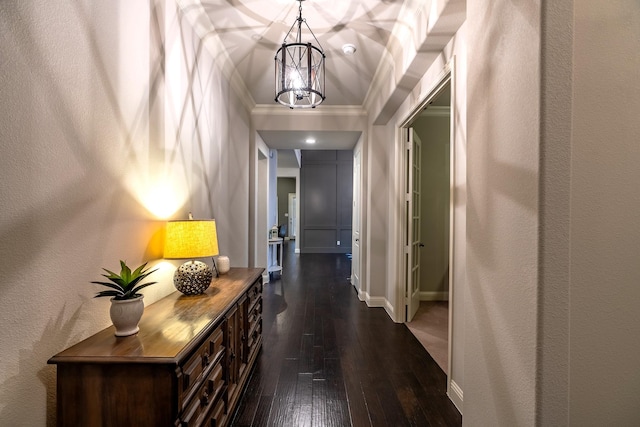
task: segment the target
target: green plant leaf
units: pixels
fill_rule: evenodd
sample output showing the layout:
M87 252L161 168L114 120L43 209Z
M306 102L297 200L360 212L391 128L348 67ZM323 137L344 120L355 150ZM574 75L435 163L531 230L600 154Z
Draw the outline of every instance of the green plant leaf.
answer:
M127 266L125 261L120 260L121 271L119 275L110 270L103 268L106 273L101 275L111 282L95 281L90 282L114 289L100 292L94 297L109 296L113 296L120 300L133 298L137 296L137 291L158 282L152 282L140 285L139 283L151 274L158 270L157 268L152 270L146 269L147 261L133 271Z
M119 291L123 291L122 287L120 285L107 282L92 281L91 283L97 284L111 288Z
M143 270L147 264L146 262L140 266L132 273L132 277L137 277L144 273Z
M106 291L102 291L97 293L94 297L94 298L103 297L118 297L122 295L122 293L117 291L112 290L108 290Z
M120 262L121 266L121 272L120 276L127 285L131 280L131 272L130 268L126 265L126 262L121 260Z

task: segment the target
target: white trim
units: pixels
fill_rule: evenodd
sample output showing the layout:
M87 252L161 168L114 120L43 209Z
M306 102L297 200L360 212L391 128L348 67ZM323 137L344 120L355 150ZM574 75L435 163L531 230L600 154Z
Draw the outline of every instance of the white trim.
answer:
M435 82L430 92L424 100L416 106L408 116L400 125L401 128L409 128L412 122L414 122L417 118L421 116L430 103L442 92L444 88L452 79L453 73L454 58L452 58L450 62L446 63L438 75L434 80Z
M463 390L459 387L455 381L451 380L448 387L447 394L450 399L454 404L460 413L463 414Z
M390 221L395 228L396 232L395 244L396 262L395 268L397 284L397 306L402 313L396 313L402 317L395 322L407 322L406 314L408 302L405 288L406 284L405 272L403 255L404 251L403 237L408 226L406 223L403 190L406 174L404 156L404 144L406 132L408 132L412 123L421 115L424 108L438 96L453 78L452 68L454 59L449 63L445 64L429 93L423 101L417 105L399 125L395 147L396 157L396 181L394 198L398 201L396 214ZM451 275L449 276L449 294L451 297ZM452 232L453 223L450 219L450 236ZM450 247L449 260L451 264L451 249ZM452 310L449 310L450 318ZM452 140L453 135L449 135Z
M455 166L456 158L456 132L454 114L450 115L450 179L449 234L449 277L448 289L449 297L448 324L448 363L449 371L447 374L447 388L451 389L453 381L451 373L453 361L453 340L454 318L453 314L455 309L454 304L454 294L456 290L454 286L454 281L455 261L454 256L455 234L455 206L456 170ZM450 112L457 111L456 98L456 86L457 82L456 73L456 58L455 55L451 58L449 65L450 97ZM460 406L456 405L462 414L462 390L458 387L460 391Z
M387 307L388 303L388 301L383 297L371 297L367 292L366 297L366 302L368 307Z
M300 198L299 196L301 191L300 188L300 168L277 168L276 174L278 178L295 178L296 196L296 209L297 215L299 215L300 209ZM296 228L294 231L296 237L295 242L295 253L300 253L300 223L299 218L296 221Z
M396 164L395 200L399 200L396 214L389 220L396 234L395 239L391 240L396 245L391 247L395 252L396 265L389 267L394 269L397 282L396 292L398 299L397 309L402 309L402 315L406 321L407 304L405 288L405 270L402 257L403 243L402 239L406 229L405 209L402 202L404 198L400 197L406 173L402 153L404 146L404 134L410 127L413 121L421 114L423 109L442 92L448 83L450 86L451 95L450 116L450 175L449 179L451 188L450 194L449 253L449 271L454 272L454 245L455 217L454 213L455 163L455 147L456 138L454 121L456 106L455 99L456 95L455 56L452 56L451 60L444 66L424 100L408 113L404 121L399 124L395 146ZM447 395L452 388L453 383L451 372L452 368L453 336L454 289L453 274L449 274L448 304L448 352ZM456 389L449 397L462 413L462 395L454 395L461 390L456 384ZM455 400L459 399L460 407Z
M386 301L385 307L384 305L385 310L389 316L389 317L393 319L395 315L394 307L393 306L389 301L385 299Z
M420 301L449 301L449 291L422 291L419 293Z
M361 106L351 105L344 105L332 106L328 105L311 109L295 109L283 108L283 106L274 102L274 104L256 104L250 112L255 115L278 116L338 116L361 117L367 117L367 112Z
M393 319L395 315L393 305L384 297L371 297L368 293L364 292L359 292L358 296L360 300L366 302L367 306L371 308L371 307L380 308L384 308L390 318Z
M262 274L263 284L268 284L270 281L270 279L268 271L267 272L266 268Z

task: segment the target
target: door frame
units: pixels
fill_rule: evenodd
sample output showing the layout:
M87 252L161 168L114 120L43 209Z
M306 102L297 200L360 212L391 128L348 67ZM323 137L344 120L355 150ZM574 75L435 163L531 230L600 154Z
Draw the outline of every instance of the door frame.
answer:
M268 229L268 174L269 162L268 149L261 145L257 147L256 182L256 207L255 230L256 230L254 252L254 266L265 268L263 275L264 284L269 282L269 276L266 269L268 265L267 238L267 233L263 231Z
M448 318L448 355L447 390L450 395L452 359L454 296L456 289L454 281L454 273L455 211L455 146L455 114L456 110L455 99L455 56L446 64L425 98L400 122L396 130L396 142L395 146L396 156L396 174L395 191L397 200L395 220L395 267L396 291L395 322L406 322L407 303L406 282L404 263L404 236L407 231L407 224L404 197L398 197L404 193L404 184L407 177L407 166L404 159L404 137L407 131L428 104L434 100L443 90L450 83L451 98L450 133L450 161L449 228L449 278L448 289L449 293L448 302L449 309Z
M298 199L297 193L288 193L288 202L287 235L288 240L297 238L296 234L298 217L297 206L297 197ZM296 215L293 215L293 220L291 213L292 209ZM293 198L293 203L291 202ZM296 184L297 186L297 179Z
M363 268L362 267L362 211L362 158L363 150L359 143L353 151L353 176L352 219L352 268L350 280L356 291L361 298L361 280Z
M300 168L278 168L277 173L278 178L295 178L296 208L296 214L295 235L294 244L295 248L294 251L296 254L300 253L300 209Z

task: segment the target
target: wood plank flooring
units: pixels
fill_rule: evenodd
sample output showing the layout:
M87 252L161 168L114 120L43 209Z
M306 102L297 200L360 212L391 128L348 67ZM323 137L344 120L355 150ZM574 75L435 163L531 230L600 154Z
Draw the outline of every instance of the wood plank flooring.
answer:
M263 347L232 422L232 426L355 426L461 426L461 416L446 395L446 378L444 373L404 324L395 324L382 308L369 308L357 298L355 291L347 279L350 274L351 262L344 254L294 254L292 242L286 244L282 277L265 285L263 296Z

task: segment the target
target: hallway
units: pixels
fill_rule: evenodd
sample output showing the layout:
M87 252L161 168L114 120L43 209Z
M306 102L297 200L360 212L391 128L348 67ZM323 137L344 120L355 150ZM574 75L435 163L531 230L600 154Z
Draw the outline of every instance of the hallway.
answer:
M265 284L263 296L263 347L232 426L461 426L461 416L445 394L446 376L404 324L395 324L382 308L369 308L358 299L347 278L350 274L350 260L344 254L294 254L292 242L285 246L284 269L281 279Z

